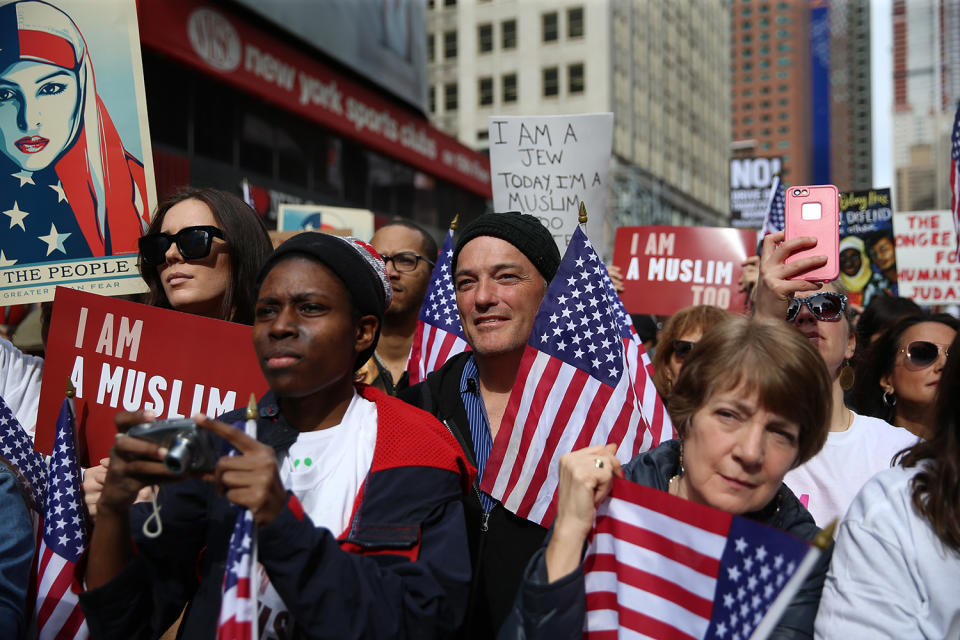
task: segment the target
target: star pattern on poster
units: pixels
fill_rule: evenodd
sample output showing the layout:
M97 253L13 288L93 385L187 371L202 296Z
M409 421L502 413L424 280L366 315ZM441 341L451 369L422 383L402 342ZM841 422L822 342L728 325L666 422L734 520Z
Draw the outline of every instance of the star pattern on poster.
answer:
M33 178L33 172L25 170L20 170L22 171L15 173L9 175L14 178L18 179L20 182L20 188L24 187L26 184L35 185Z
M47 248L46 255L48 256L54 251L59 251L65 254L67 253L64 244L65 240L71 236L71 233L58 233L55 224L52 223L50 233L45 236L38 236L38 239L47 244Z
M10 223L9 228L12 229L16 226L20 226L21 230L25 231L24 219L30 214L27 212L20 209L17 201L15 200L12 208L4 211L2 213L10 217Z
M56 193L58 198L57 202L68 202L68 200L64 190L62 186L62 182L58 181L56 185L46 185Z
M13 259L7 259L5 255L3 250L0 250L0 268L5 267L16 265L18 261Z

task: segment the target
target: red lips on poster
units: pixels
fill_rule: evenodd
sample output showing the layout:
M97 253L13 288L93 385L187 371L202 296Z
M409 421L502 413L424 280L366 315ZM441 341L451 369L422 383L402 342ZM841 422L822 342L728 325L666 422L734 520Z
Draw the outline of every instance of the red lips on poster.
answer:
M628 313L668 315L690 305L707 304L737 312L744 311L745 295L738 292L738 282L742 273L741 265L747 257L755 254L756 231L728 228L657 226L620 227L616 233L613 264L620 268L624 276L624 291L621 297Z
M247 404L251 392L259 398L267 389L251 343L251 327L59 287L56 292L46 352L36 433L36 449L49 454L53 446L56 421L69 378L76 388L75 404L81 465L89 467L108 455L115 436L114 415L120 411L153 410L159 420L187 416L200 412L213 417Z

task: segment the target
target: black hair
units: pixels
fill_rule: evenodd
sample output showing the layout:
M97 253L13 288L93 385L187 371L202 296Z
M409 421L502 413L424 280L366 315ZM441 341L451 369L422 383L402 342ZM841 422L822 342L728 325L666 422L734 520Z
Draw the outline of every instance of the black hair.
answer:
M164 200L159 206L150 223L147 234L160 232L165 215L175 205L188 200L197 200L207 205L222 231L229 250L231 280L217 318L252 325L256 294L254 283L260 267L273 248L267 229L257 213L239 197L220 189L187 187ZM139 269L150 290L146 299L148 305L166 308L172 308L162 286L156 267L140 260Z
M856 366L855 381L851 396L852 407L857 413L883 419L893 425L896 414L895 407L883 402L884 391L880 384L881 379L893 371L903 334L912 327L922 323L931 322L943 324L960 332L960 321L947 314L922 314L904 317L883 332L873 345L869 346Z
M400 226L408 228L420 234L422 239L421 248L424 257L428 258L432 262L436 262L439 251L438 244L431 234L424 228L417 224L405 218L393 218L379 227L377 231L390 226Z
M870 345L872 337L885 330L903 318L913 316L923 315L923 309L912 300L907 298L883 295L879 295L874 297L861 315L857 325L858 360Z

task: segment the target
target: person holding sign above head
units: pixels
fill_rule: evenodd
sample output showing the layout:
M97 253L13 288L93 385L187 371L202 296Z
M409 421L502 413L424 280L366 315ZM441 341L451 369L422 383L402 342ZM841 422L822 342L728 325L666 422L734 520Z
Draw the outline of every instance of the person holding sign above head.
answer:
M609 495L615 476L715 509L749 518L811 541L819 531L812 518L784 482L786 472L816 454L825 440L831 407L830 380L820 355L803 336L782 324L736 317L706 331L684 363L666 404L679 437L641 454L622 466L615 454L617 445L591 446L560 457L557 514L547 543L530 561L511 616L499 633L500 640L580 638L587 613L583 555L599 504ZM810 638L830 552L823 554L787 607L771 638ZM650 590L665 596L650 600L664 603L660 610L643 610L651 622L651 636L666 637L664 620L672 609L670 591L657 591L655 584ZM651 554L659 547L655 538L671 540L672 531L657 528L662 516L651 523L652 534L638 533L638 553L644 554L643 543L650 544ZM703 592L672 595L694 611ZM738 602L725 621L732 638L742 602ZM677 586L692 589L694 570L683 574L691 583ZM643 576L636 578L634 593L643 592ZM669 576L649 576L649 581L667 583ZM744 622L758 612L750 607ZM694 619L691 612L676 617Z
M218 319L250 324L252 320L255 276L272 247L268 233L261 219L247 204L232 194L212 188L186 188L160 204L146 234L139 239L140 255L139 266L141 275L150 288L145 301L151 305ZM83 486L85 501L93 517L110 459L104 458L98 466L85 471Z
M259 275L252 343L271 391L260 400L256 439L227 424L196 415L197 425L213 435L214 451L231 444L241 455L218 458L214 473L173 475L163 463L161 446L132 436L117 437L90 546L82 604L92 638L156 638L187 606L179 632L182 637L215 638L228 544L237 516L233 504L249 509L257 529L260 638L433 637L448 635L461 623L471 574L461 498L474 476L454 437L431 416L368 386L354 386L354 372L375 351L380 323L392 293L381 258L363 241L318 233L301 233L282 244L268 259ZM151 539L130 528L148 504L132 505L140 487L161 483L158 499L162 533ZM116 420L122 431L152 417L121 413ZM223 416L226 423L242 418L241 411Z
M803 274L822 265L827 257L815 255L785 262L793 254L816 246L816 238L800 237L785 241L783 231L764 237L755 309L756 316L789 323L815 346L825 363L832 380L830 392L834 401L827 441L820 453L787 474L786 482L810 511L818 525L826 527L833 520L841 518L864 483L878 471L889 468L894 455L915 442L914 436L877 418L857 414L844 404L844 392L852 386L855 376L850 361L856 348L856 334L850 317L846 292L839 280L822 283L802 279Z
M47 2L29 0L4 4L0 9L0 169L4 201L0 203L5 230L0 246L0 266L90 256L106 256L135 253L137 240L147 227L148 202L143 164L128 153L97 91L90 55L83 37L71 17Z

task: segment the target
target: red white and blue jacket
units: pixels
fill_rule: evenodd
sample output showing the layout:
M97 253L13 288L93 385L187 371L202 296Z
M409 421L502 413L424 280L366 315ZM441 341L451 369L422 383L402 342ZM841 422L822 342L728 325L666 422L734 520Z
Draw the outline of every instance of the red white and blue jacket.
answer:
M371 468L355 501L349 527L339 538L325 528L315 527L294 495L288 492L288 507L271 523L258 529L259 560L295 622L291 638L428 638L449 636L460 626L466 608L471 572L461 497L471 485L474 473L453 436L432 416L372 388L360 386L360 395L376 404L378 416L377 438ZM92 638L155 638L174 622L187 604L178 638L215 639L227 549L236 513L227 500L217 495L214 485L194 479L163 486L159 494L163 534L153 541L139 533L149 505L136 505L131 514L138 554L112 582L80 595ZM296 439L298 432L285 421L271 392L259 402L258 439L282 454ZM221 417L228 422L242 419L239 411Z

